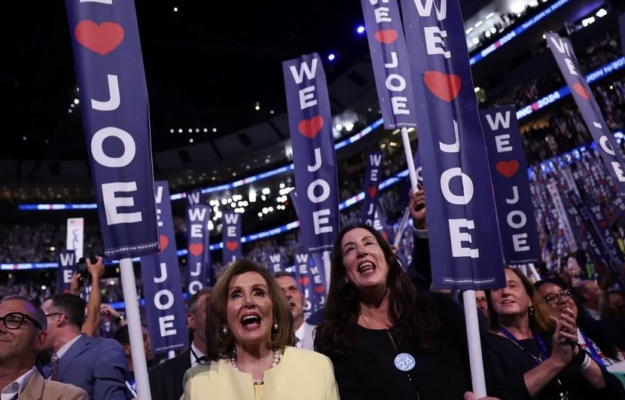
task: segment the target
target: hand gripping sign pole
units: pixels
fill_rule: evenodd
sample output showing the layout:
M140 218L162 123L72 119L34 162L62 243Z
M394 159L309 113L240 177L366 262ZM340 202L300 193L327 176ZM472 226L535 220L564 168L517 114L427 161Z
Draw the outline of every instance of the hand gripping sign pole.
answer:
M138 399L147 400L151 398L132 258L157 253L159 249L149 124L149 105L134 2L117 0L66 0L79 88L84 128L99 215L105 257L110 260L119 260L129 330L129 334Z

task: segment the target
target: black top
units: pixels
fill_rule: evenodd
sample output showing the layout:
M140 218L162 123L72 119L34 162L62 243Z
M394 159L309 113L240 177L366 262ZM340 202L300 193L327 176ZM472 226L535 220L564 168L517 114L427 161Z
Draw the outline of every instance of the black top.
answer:
M519 340L519 344L526 350L521 349L509 339L489 332L484 348L484 357L490 365L494 366L499 380L506 382L506 387L512 399L519 400L562 400L561 393L566 391L569 397L563 397L570 400L595 400L602 399L619 400L625 398L625 392L618 378L604 370L603 374L607 384L605 388L600 390L592 388L583 377L579 368L569 365L549 384L534 398L530 396L523 377L525 373L537 366L536 362L527 352L537 356L541 353L539 347L534 339ZM550 354L550 338L543 338L548 349Z
M184 391L183 384L183 379L186 372L191 366L191 355L189 349L177 357L160 364L149 370L149 378L152 400L179 400L182 396Z
M413 350L407 340L394 330L370 330L357 325L353 327L357 348L347 356L339 356L325 352L316 340L316 350L329 356L333 363L341 400L379 400L383 399L404 400L418 400L462 399L465 392L471 390L471 382L464 316L459 306L446 296L438 294L428 294L437 310L448 336L444 347L426 354ZM394 360L398 353L410 353L416 360L416 365L409 373L398 370L395 366ZM503 397L501 391L491 379L492 372L486 366L488 396Z

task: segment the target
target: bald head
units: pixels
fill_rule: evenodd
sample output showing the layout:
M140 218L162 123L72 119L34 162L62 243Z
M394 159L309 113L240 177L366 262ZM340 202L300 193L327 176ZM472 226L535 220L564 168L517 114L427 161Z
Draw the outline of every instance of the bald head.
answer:
M30 299L26 297L17 295L7 296L0 300L0 305L9 302L21 302L24 309L24 313L32 318L39 323L43 332L47 331L47 319L45 313L37 303Z
M598 306L602 293L602 291L594 280L586 280L580 282L576 285L575 290L579 295L583 301L585 305L594 307Z
M43 348L47 336L46 331L47 327L45 315L39 306L30 299L19 296L4 297L0 302L0 317L4 319L0 326L0 368L18 372L18 376L31 369L34 364L37 355ZM7 328L7 321L10 321L9 326Z

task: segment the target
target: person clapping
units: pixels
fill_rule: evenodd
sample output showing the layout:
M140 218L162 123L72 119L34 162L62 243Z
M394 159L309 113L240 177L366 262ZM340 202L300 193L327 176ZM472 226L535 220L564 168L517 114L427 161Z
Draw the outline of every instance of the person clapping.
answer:
M508 383L509 392L514 399L558 400L563 399L624 399L625 393L618 379L597 364L578 344L578 333L575 314L571 308L563 308L559 316L550 309L528 280L518 270L506 268L506 287L491 291L489 297L491 333L487 336L485 354L486 359L495 366L500 379Z

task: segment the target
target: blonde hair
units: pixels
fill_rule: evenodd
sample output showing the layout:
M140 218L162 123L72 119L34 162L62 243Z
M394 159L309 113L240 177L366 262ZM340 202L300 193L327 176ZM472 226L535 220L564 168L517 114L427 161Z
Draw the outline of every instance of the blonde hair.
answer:
M230 282L237 276L249 272L260 274L266 282L268 289L268 294L272 302L274 324L277 324L277 329L271 331L270 346L281 349L295 344L295 338L293 326L293 320L288 301L286 297L267 269L259 266L246 259L242 259L234 262L225 268L213 288L208 307L206 329L207 351L207 358L214 360L227 357L235 348L235 338L229 330L223 330L227 325L227 307Z

